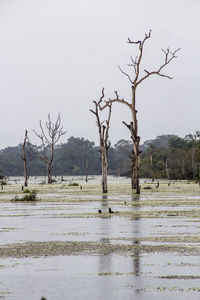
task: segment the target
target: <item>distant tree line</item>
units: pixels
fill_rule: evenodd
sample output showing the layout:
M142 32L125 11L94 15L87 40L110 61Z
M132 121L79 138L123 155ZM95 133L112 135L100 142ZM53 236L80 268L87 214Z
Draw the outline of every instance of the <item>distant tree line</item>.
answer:
M67 143L60 144L56 146L55 151L55 158L53 166L53 175L85 175L86 167L89 175L97 175L101 174L101 170L100 157L99 147L95 146L95 143L83 138L70 137L67 141ZM7 176L24 176L24 170L23 161L21 155L22 145L19 145L15 147L8 147L0 151L0 168L2 175ZM110 148L109 169L109 174L120 174L120 170L123 172L127 172L128 163L127 158L127 151L123 152L123 147L126 148L126 145L129 145L129 141L121 140L115 146ZM31 176L41 176L46 175L46 165L36 154L32 153L31 172ZM38 147L38 151L40 151L40 147ZM127 165L125 167L125 160Z
M154 140L145 142L143 145L144 150L141 155L141 176L145 178L146 177L152 177L152 171L155 178L165 178L169 180L178 179L193 179L199 181L200 177L200 133L197 131L194 135L190 134L183 138L173 135L159 136ZM151 154L152 158L153 164L151 164Z
M153 140L146 141L140 146L141 154L141 158L140 177L145 178L151 178L153 173L155 179L165 178L170 180L175 179L190 179L199 180L200 176L200 133L197 131L195 135L190 134L183 138L173 135L162 135ZM95 143L83 138L70 137L67 142L56 146L55 151L55 157L53 165L53 175L86 175L86 168L89 175L101 175L100 149ZM108 156L108 174L119 176L131 176L131 157L132 145L131 141L121 139L114 146L110 148ZM15 147L8 147L0 151L0 174L7 176L24 176L24 168L22 156L22 144ZM32 153L31 172L31 176L46 176L46 166L44 162L38 158L36 154ZM151 164L151 155L152 159L153 164Z

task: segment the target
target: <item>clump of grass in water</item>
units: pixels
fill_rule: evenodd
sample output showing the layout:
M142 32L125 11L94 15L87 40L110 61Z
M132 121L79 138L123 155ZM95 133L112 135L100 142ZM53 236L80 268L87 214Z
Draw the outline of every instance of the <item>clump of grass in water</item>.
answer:
M32 192L28 189L26 189L22 192L25 193L30 193Z
M72 183L68 184L68 186L79 186L79 184L77 183Z
M37 197L37 192L36 190L32 190L32 191L27 192L25 196L24 194L24 197L20 198L17 196L15 196L15 198L11 200L14 201L34 201L38 200Z
M149 186L144 186L143 189L148 190L152 190L152 187L148 185Z
M4 180L3 179L0 183L2 186L5 185L7 185L7 182Z

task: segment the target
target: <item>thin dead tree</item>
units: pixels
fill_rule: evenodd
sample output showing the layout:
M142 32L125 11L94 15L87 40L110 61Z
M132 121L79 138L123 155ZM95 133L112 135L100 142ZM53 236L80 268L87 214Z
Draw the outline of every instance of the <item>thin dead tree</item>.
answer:
M21 158L24 162L24 186L27 187L28 185L28 180L30 176L31 169L31 165L32 159L31 151L28 151L27 150L27 145L29 149L30 150L28 140L28 132L26 129L25 132L24 140L23 142L21 152L22 150ZM28 162L28 156L29 158L29 165Z
M34 129L33 131L38 138L40 139L41 145L38 149L38 147L31 147L32 151L44 162L47 168L48 181L48 185L52 183L52 167L54 159L54 157L55 147L59 140L62 135L66 134L66 131L63 131L63 127L61 125L61 120L60 113L59 113L55 123L54 124L51 120L50 114L48 114L48 120L45 125L46 125L46 128L43 127L41 120L40 119L39 125L40 123L40 133L37 133Z
M112 103L106 103L106 104L102 106L102 102L104 97L104 87L102 90L102 95L99 101L93 101L95 108L94 110L90 109L90 110L96 117L96 123L98 127L99 134L100 150L99 150L101 154L101 160L102 180L102 189L103 193L107 193L108 189L107 183L107 179L108 159L108 152L111 145L111 143L109 139L109 132L111 115L112 107ZM101 111L106 107L108 107L108 115L107 120L103 121L100 120L99 111L100 110Z
M88 154L86 154L85 161L85 181L88 182Z
M127 65L133 68L134 75L132 80L132 76L125 72L119 67L120 71L126 76L131 84L131 88L132 94L130 102L119 97L117 91L115 93L116 97L114 99L110 99L109 103L117 102L126 105L130 109L132 118L130 125L123 121L123 123L129 130L131 134L131 138L133 142L133 149L131 154L132 176L132 188L135 189L137 194L140 194L139 178L140 156L141 152L139 147L140 141L140 137L138 134L138 125L136 105L136 93L138 86L142 83L147 79L153 75L157 75L166 78L171 79L173 78L163 73L163 69L173 60L177 57L176 55L180 48L172 52L168 47L166 50L162 49L164 56L164 60L161 66L156 69L152 71L145 69L143 75L141 75L141 66L143 55L143 50L145 43L151 36L151 29L148 34L145 34L144 40L132 41L129 37L128 40L129 44L138 46L139 54L135 59L131 56L131 63Z

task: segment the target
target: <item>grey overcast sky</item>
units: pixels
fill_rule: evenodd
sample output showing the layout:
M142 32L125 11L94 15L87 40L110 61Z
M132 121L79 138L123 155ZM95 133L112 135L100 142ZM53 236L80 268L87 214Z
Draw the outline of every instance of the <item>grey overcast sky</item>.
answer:
M181 48L177 58L166 69L167 74L173 76L174 80L158 77L152 77L144 82L139 88L137 96L137 103L139 127L139 133L143 141L164 134L177 134L183 137L187 134L200 130L200 98L199 70L200 36L199 32L200 24L200 0L194 0L63 0L0 0L0 148L17 145L23 140L25 128L29 131L34 142L34 138L31 130L39 128L39 120L46 120L49 112L54 120L60 111L64 129L68 131L61 142L65 142L70 136L83 137L98 142L97 128L94 117L89 111L93 100L98 100L103 86L107 97L112 97L115 90L125 99L129 100L131 95L131 88L127 78L118 70L118 64L127 71L132 71L125 66L129 61L130 55L137 56L136 47L126 43L128 37L134 40L142 39L152 28L152 36L146 43L144 54L143 67L149 70L156 68L162 63L163 55L161 49L169 46L171 50ZM113 144L121 138L129 139L129 132L120 122L130 120L130 113L124 105L116 104L113 110L112 128L110 132L110 139Z

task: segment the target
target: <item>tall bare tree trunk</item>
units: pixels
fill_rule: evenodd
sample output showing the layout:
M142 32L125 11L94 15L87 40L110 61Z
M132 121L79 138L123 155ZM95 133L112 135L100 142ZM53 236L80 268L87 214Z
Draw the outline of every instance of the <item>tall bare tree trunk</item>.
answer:
M140 138L138 135L138 124L136 106L136 85L135 83L132 87L132 103L133 109L132 107L133 117L133 122L134 126L133 130L134 142L134 147L135 157L134 162L135 160L134 167L134 177L136 193L139 194L140 194L139 177L140 159L140 152L139 148Z
M140 159L140 153L139 147L140 137L135 134L136 131L135 130L133 127L133 122L130 123L130 125L126 124L127 123L123 122L129 129L131 133L131 137L133 144L133 148L132 152L130 156L131 160L131 183L132 189L136 189L136 193L139 194L140 194L139 177Z
M85 165L85 180L87 183L88 179L88 159L86 156Z
M22 145L22 155L21 157L24 162L24 186L27 187L28 185L28 180L30 176L31 167L30 166L31 162L30 163L28 168L27 156L27 152L26 147L27 149L28 136L28 132L29 131L25 130L25 134L24 141ZM31 158L30 156L30 162L31 160Z
M139 153L138 149L137 149L134 156L135 156L134 160L132 176L132 189L136 189L136 193L139 194L140 194L139 177L140 179L139 175L140 159Z
M24 161L24 186L27 187L28 185L28 176L27 167L27 163L25 159Z
M101 160L102 176L102 185L103 193L107 193L108 192L107 181L107 177L108 161L108 154L106 149L102 147L100 151L101 153Z
M130 175L132 176L131 181L132 189L136 189L136 193L139 194L140 194L139 178L140 158L140 153L141 153L139 149L140 138L138 135L138 128L137 111L135 106L136 104L136 87L132 86L132 105L131 103L132 120L134 121L130 122L130 125L123 121L123 124L130 130L132 142L133 142L133 149L130 157L131 157L132 174Z
M48 165L47 168L48 182L48 184L52 184L52 166L50 165Z

